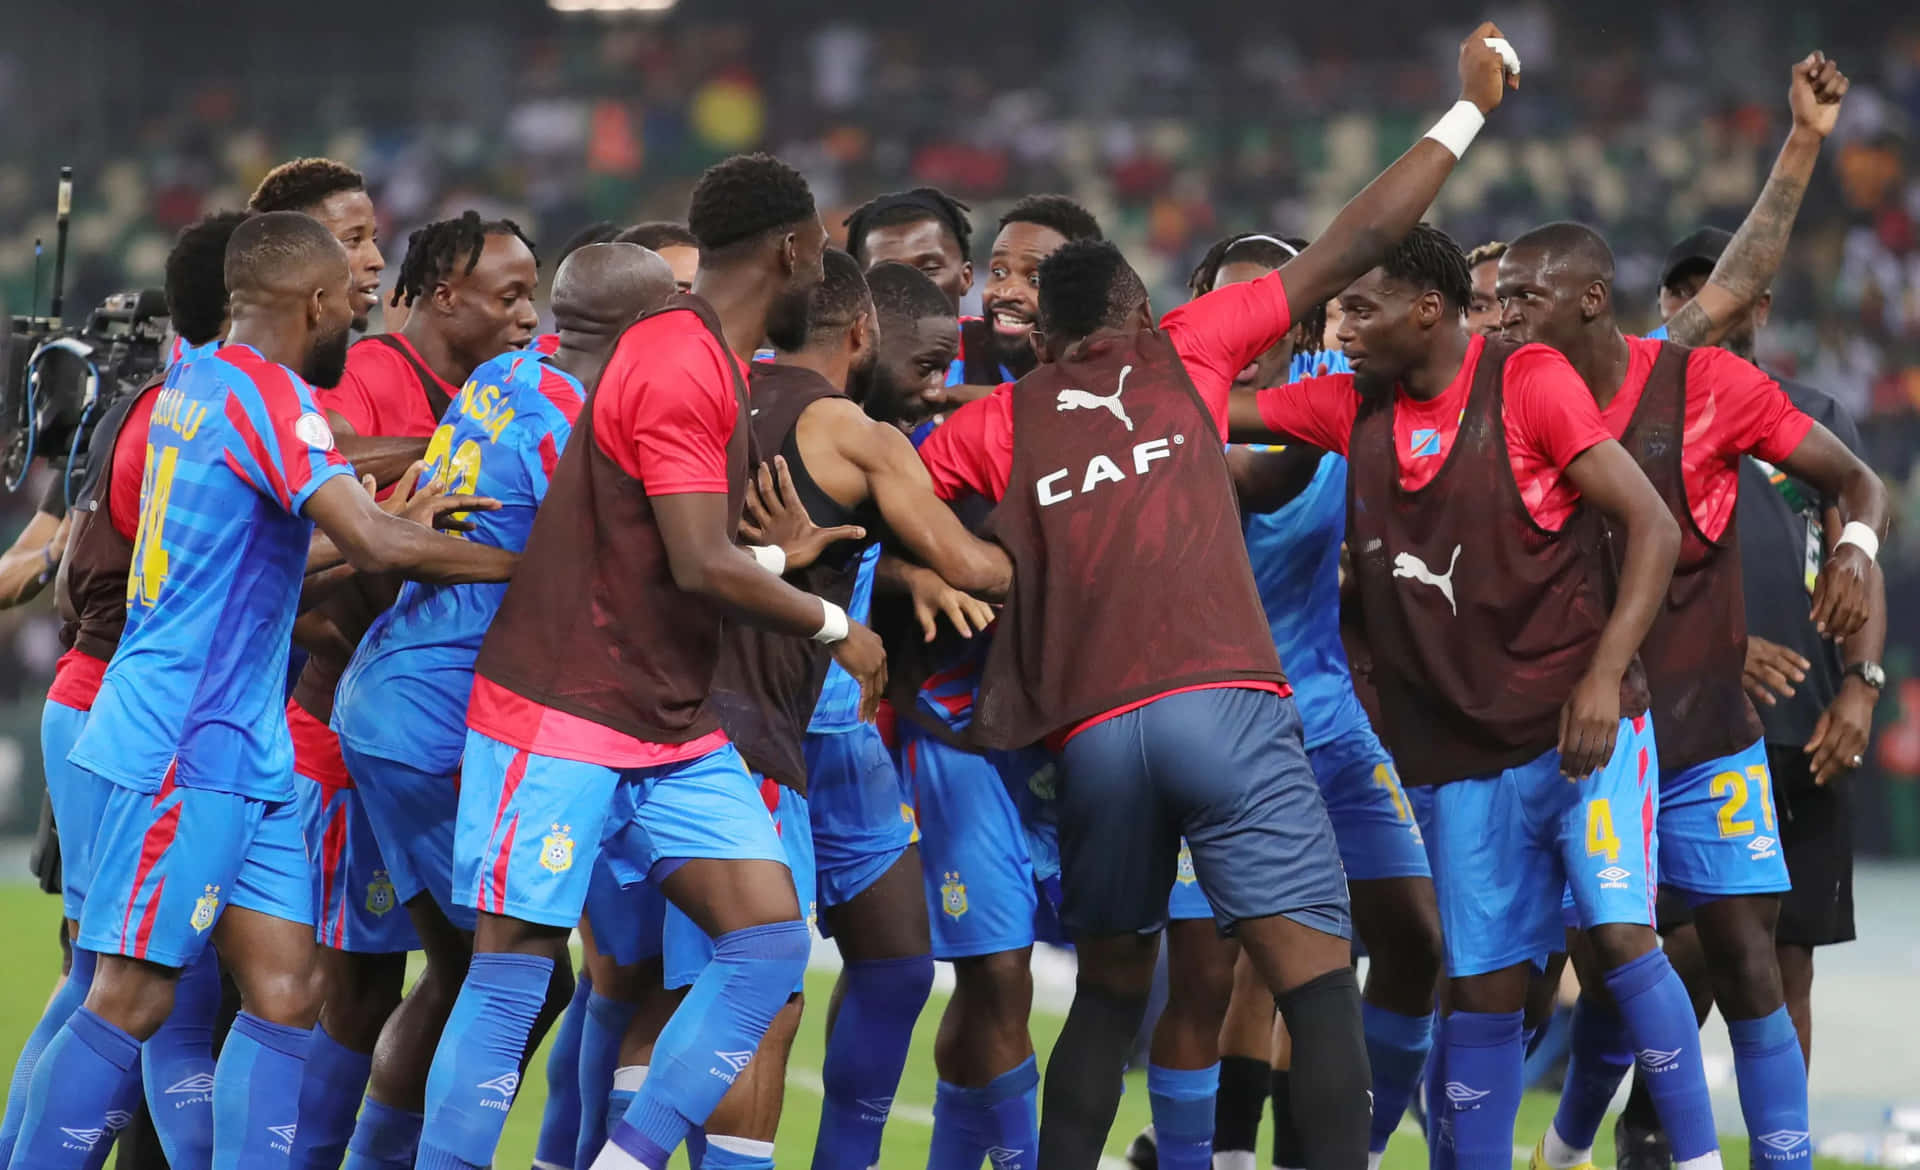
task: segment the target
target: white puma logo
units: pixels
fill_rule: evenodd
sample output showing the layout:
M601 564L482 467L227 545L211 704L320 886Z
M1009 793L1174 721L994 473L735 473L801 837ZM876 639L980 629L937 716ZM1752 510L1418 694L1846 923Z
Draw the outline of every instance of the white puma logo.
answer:
M1456 544L1447 571L1443 574L1435 574L1418 555L1408 552L1398 553L1395 558L1393 574L1395 578L1408 578L1439 589L1447 600L1452 611L1457 617L1457 608L1452 580L1454 570L1461 552L1461 546Z
M1121 371L1116 389L1110 396L1099 396L1085 390L1073 388L1062 389L1057 396L1057 411L1102 409L1109 412L1131 432L1135 428L1121 401L1125 381L1131 370L1131 365L1126 365Z

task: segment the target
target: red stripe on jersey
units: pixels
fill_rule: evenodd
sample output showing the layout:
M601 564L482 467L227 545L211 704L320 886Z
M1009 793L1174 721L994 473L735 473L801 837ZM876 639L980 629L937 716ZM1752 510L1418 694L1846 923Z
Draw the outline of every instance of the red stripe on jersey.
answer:
M770 815L777 817L780 801L780 787L777 782L769 778L763 778L760 784L759 793L763 803Z
M582 398L568 379L549 368L542 367L538 390L571 423L576 420L583 403Z
M530 762L530 753L525 750L518 750L510 763L503 780L503 785L492 830L494 836L498 835L501 822L511 801L524 777Z
M131 957L145 959L148 953L153 928L156 921L158 911L163 900L166 878L164 874L157 882L153 893L148 902L136 935L135 943ZM178 808L173 811L177 816Z
M123 949L129 945L128 935L142 887L176 838L181 806L177 803L159 816L143 836L141 853L123 917L121 943ZM158 808L174 790L175 764L170 764L159 791L153 799L152 807ZM142 919L142 932L146 931L150 925L163 879L149 900L147 912ZM145 944L136 941L135 946L143 952Z
M483 892L481 909L497 914L504 914L504 899L512 852L517 833L518 817L517 812L508 825L493 866L489 890L492 904L488 906L488 896Z
M333 906L336 888L345 868L348 822L347 811L340 791L322 788L320 796L324 811L331 804L330 815L323 830L321 867L322 883L321 913L325 915L328 908ZM328 945L341 950L344 925L344 901L341 907L340 923L331 931Z
M268 486L284 509L291 510L291 494L288 485L245 409L238 399L229 395L226 401L225 412L228 420L239 436L263 474L269 478ZM234 456L228 451L227 456L230 466L234 465ZM251 476L244 476L251 482Z
M307 487L312 478L311 455L314 449L304 440L293 433L293 421L310 412L295 386L293 373L284 366L262 362L262 368L253 374L253 382L261 396L281 454L281 467L290 489L295 495Z
M559 452L551 432L542 436L539 441L538 451L543 471L550 479L557 464Z
M1643 855L1643 873L1650 876L1647 884L1648 896L1648 923L1652 924L1657 919L1657 883L1652 879L1655 872L1655 856L1654 835L1657 818L1656 800L1657 786L1649 786L1642 784L1645 792L1640 812ZM1648 768L1648 752L1641 748L1641 769L1643 778Z

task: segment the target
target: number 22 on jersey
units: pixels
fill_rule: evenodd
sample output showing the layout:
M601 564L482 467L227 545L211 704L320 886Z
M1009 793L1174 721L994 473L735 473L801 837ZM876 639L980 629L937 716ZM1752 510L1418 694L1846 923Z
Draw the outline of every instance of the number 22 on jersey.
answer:
M452 441L455 428L454 424L445 424L436 429L431 438L424 457L428 469L427 475L431 481L442 483L450 494L474 494L477 490L481 467L481 448L477 441L470 438L463 441L456 448ZM452 513L455 520L466 520L470 513ZM450 531L449 535L465 535Z
M157 454L151 443L146 448L141 491L141 509L128 581L128 604L150 607L156 602L168 573L169 559L164 542L164 528L171 490L177 464L178 450L175 446L163 447Z

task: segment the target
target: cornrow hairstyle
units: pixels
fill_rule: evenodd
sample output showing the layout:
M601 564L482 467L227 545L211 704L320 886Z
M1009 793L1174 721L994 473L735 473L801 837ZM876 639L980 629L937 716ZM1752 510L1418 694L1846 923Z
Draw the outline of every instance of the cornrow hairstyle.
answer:
M1251 263L1276 271L1308 247L1308 241L1299 237L1286 237L1257 233L1240 233L1216 241L1208 250L1189 278L1188 289L1193 297L1205 295L1216 287L1220 270L1230 263ZM1323 350L1327 313L1324 301L1296 315L1292 331L1296 354L1314 354Z
M165 262L165 299L174 330L188 345L201 346L217 337L227 316L228 300L224 269L226 248L237 226L249 217L248 212L228 211L212 213L181 230Z
M1507 242L1495 240L1484 243L1467 252L1466 261L1470 270L1483 263L1501 259L1510 247Z
M704 255L776 229L798 224L818 215L812 194L803 175L771 155L758 153L731 157L708 168L696 184L689 201L688 225Z
M479 262L488 236L509 234L517 238L533 252L534 244L512 219L482 220L477 211L468 210L456 218L431 222L411 233L390 303L410 307L426 295L439 283L455 275L471 274Z
M554 269L557 273L559 265L574 251L585 246L614 241L620 232L620 227L610 221L602 220L587 225L577 231L562 244L559 250Z
M649 221L627 228L613 237L614 242L635 244L657 252L662 248L677 246L699 248L699 241L686 226L672 221Z
M335 160L318 157L304 157L277 165L263 178L248 201L248 211L259 212L312 210L337 192L365 190L365 179L361 173Z
M862 205L843 221L847 234L847 248L850 254L863 265L870 262L866 247L867 236L876 229L925 221L938 223L951 235L963 259L970 259L973 233L969 206L935 187L919 187L909 191L883 194Z
M1001 216L998 227L1003 229L1010 223L1028 223L1050 228L1069 241L1105 239L1097 219L1085 208L1067 196L1055 194L1039 194L1022 197Z
M1389 276L1420 288L1438 291L1451 308L1464 311L1471 298L1471 275L1465 254L1445 232L1426 223L1419 223L1389 254L1379 267Z
M1052 339L1075 342L1101 329L1124 327L1130 314L1147 301L1147 289L1115 244L1102 240L1083 239L1068 242L1040 263L1039 272L1039 327Z
M809 332L820 333L847 329L865 314L871 302L867 281L858 262L844 250L828 247L823 256L824 280L810 295Z
M883 331L895 325L904 326L929 317L951 317L953 309L945 293L924 273L907 264L891 261L874 266L865 275Z

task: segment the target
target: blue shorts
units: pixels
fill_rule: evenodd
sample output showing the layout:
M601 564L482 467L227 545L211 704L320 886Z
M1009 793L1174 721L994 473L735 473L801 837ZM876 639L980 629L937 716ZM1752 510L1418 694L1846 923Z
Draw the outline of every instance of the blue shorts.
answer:
M597 950L620 967L630 967L645 960L662 958L664 921L668 904L656 885L647 882L622 886L603 859L595 867L589 882L585 911Z
M1345 878L1326 809L1301 743L1299 719L1291 700L1271 691L1229 686L1170 695L1086 728L1065 744L1057 799L1063 887L1062 922L1073 935L1104 936L1155 930L1164 925L1184 834L1199 884L1223 930L1242 920L1282 915L1322 932L1349 937L1350 918Z
M1580 928L1615 922L1652 926L1658 792L1654 777L1654 737L1651 719L1622 720L1613 756L1603 768L1584 781L1572 783L1561 774L1558 750L1492 777L1456 781L1435 788L1432 829L1428 834L1450 978L1499 971L1563 949L1562 892L1570 888Z
M1682 891L1693 905L1720 897L1783 892L1792 888L1784 857L1764 742L1758 742L1741 752L1661 776L1659 785L1658 858L1660 884Z
M910 796L875 726L863 723L849 730L806 735L805 746L813 846L817 868L817 902L823 909L851 901L886 873L919 837Z
M340 751L356 786L357 810L371 830L395 897L402 906L423 894L430 895L451 924L468 932L476 927L474 908L453 897L452 865L459 790L459 778L422 771L407 764L360 752L343 739Z
M99 953L124 955L179 969L191 964L207 944L224 907L232 905L307 926L313 920L312 878L297 801L270 802L212 790L174 785L170 774L158 793L144 793L110 783L94 844L91 888L80 921L79 946Z
M951 960L1022 949L1039 939L1057 937L1050 900L1042 897L1042 884L1058 878L1058 855L1051 849L1052 829L1034 810L1052 795L1055 771L1051 762L1041 751L980 756L954 748L901 722L897 759L900 774L911 790L921 835L920 843L934 958Z
M655 767L622 769L534 754L469 730L464 759L455 840L453 886L457 898L481 911L556 927L575 927L582 917L592 873L602 859L622 886L644 882L658 861L678 859L753 859L785 862L786 857L771 817L737 750L730 743L698 758Z
M769 801L793 880L796 894L810 928L814 924L818 908L815 899L815 857L808 798L755 774L764 800ZM713 957L713 940L677 907L669 903L665 906L663 932L664 988L673 989L691 986ZM804 971L794 987L795 994L804 992Z
M324 786L297 772L293 778L306 836L313 854L312 887L316 941L326 948L360 954L406 953L421 947L385 859L357 789Z
M44 769L55 826L59 834L63 908L66 919L79 921L90 879L93 841L111 784L67 759L84 726L90 713L49 700L44 704L41 728Z

